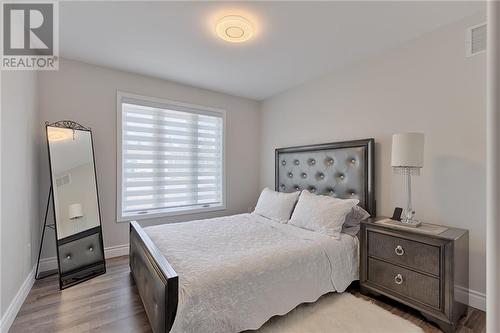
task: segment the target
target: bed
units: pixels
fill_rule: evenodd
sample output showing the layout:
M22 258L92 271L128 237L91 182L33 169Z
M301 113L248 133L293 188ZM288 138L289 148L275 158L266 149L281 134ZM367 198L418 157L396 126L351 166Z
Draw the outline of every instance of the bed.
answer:
M331 291L343 292L358 276L358 239L343 232L338 240L325 235L293 226L272 221L256 214L252 213L174 224L166 224L144 228L134 221L130 225L130 267L153 332L235 332L258 328L274 315L284 315L301 303L315 301L321 296ZM375 216L374 175L374 139L366 139L353 141L277 149L275 153L275 190L282 192L291 192L306 189L314 193L343 198L357 198L361 207Z

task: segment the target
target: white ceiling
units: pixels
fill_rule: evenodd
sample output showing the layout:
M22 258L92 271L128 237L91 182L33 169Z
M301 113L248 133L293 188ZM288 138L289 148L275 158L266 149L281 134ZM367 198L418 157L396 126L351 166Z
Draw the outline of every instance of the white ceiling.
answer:
M274 2L140 2L60 2L60 48L62 56L90 63L143 74L244 97L262 100L304 82L376 54L442 26L485 9L485 2L421 2ZM222 41L214 35L213 28L216 19L228 14L240 14L253 21L258 30L256 36L247 43L235 44Z

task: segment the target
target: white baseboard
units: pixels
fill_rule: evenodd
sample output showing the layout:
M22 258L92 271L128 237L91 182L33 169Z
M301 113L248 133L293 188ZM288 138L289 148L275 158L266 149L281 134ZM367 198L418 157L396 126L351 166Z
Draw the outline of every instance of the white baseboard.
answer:
M469 306L470 306L483 311L486 311L486 294L478 292L474 290L469 290Z
M1 324L0 333L7 333L15 319L21 307L29 293L35 281L35 274L36 266L34 266L21 286L0 320Z
M127 243L128 244L124 244L105 248L105 257L106 259L111 258L128 255L129 253L129 244Z
M35 281L35 276L36 266L34 266L32 270L20 288L0 321L0 333L7 333L22 305L33 285ZM129 244L124 244L122 245L114 246L105 248L105 258L107 259L120 256L128 255L129 251ZM40 258L39 272L42 272L58 268L57 263L57 257Z
M464 287L457 286L455 290L456 290L456 298L461 301L466 302L468 302L469 306L484 311L486 311L486 295L477 291L463 288Z
M22 305L33 285L35 280L35 274L36 266L34 266L32 270L20 288L0 321L0 333L7 333ZM464 287L456 286L456 298L465 302L468 300L469 307L470 306L486 312L486 295L477 291L463 288ZM124 244L105 248L105 259L121 256L128 255L129 251L129 244ZM52 257L50 258L44 258L40 260L40 271L44 271L57 268L57 257Z

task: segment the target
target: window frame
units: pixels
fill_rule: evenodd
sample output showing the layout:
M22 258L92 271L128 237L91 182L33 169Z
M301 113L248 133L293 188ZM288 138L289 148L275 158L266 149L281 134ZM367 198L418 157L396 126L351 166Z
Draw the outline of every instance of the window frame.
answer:
M116 122L117 137L116 148L117 146L116 175L116 222L128 222L134 220L152 219L157 218L194 214L226 210L226 146L226 110L214 107L200 105L141 95L117 90L116 109L117 107L117 124ZM123 114L122 105L124 97L126 99L141 101L146 105L156 107L179 107L179 111L188 112L190 108L194 113L212 115L215 113L221 116L222 120L222 156L221 171L222 175L221 179L222 197L222 201L221 205L210 207L200 207L196 208L188 207L180 209L176 208L158 209L154 212L141 214L128 214L124 215L122 211L122 172L123 168L122 153L122 130L123 126L122 122Z

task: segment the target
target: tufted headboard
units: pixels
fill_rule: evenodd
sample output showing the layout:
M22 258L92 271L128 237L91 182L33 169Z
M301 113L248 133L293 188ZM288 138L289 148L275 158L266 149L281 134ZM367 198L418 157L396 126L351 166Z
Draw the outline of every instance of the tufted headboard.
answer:
M328 195L340 198L356 198L360 200L359 205L369 212L372 216L376 215L374 183L374 139L364 139L360 140L284 148L275 149L275 191L286 192L299 191L305 189L318 194Z

